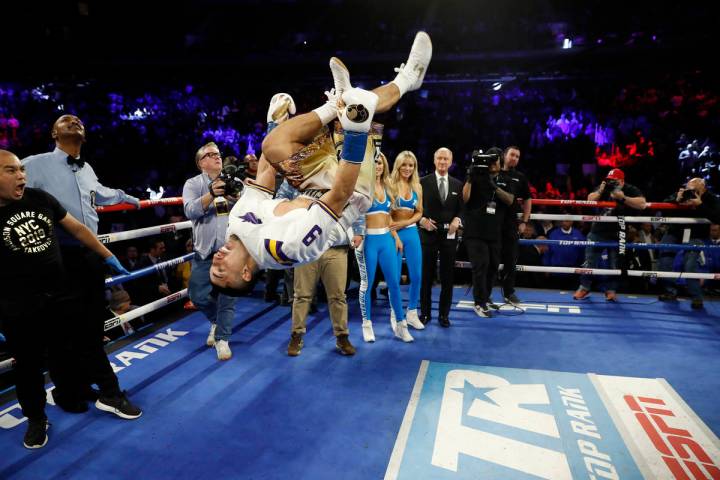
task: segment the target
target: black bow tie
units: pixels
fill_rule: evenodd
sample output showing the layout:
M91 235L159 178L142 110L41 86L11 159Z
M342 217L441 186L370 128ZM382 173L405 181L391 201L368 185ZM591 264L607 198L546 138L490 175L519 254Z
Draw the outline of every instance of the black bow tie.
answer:
M82 169L85 163L85 161L81 158L77 158L77 159L70 155L68 155L67 158L67 162L69 166L77 165L79 169Z

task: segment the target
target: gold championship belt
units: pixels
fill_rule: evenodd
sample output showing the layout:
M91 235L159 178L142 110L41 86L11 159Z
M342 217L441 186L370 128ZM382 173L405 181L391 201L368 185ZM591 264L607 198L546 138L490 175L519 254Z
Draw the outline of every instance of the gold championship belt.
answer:
M327 126L323 127L308 145L302 148L287 159L273 165L286 179L290 185L302 192L307 189L322 190L327 190L331 188L333 183L344 141L344 133L339 121L335 121L332 134ZM369 132L365 155L359 176L356 191L369 195L370 190L374 176L374 160L379 153L382 137L383 125L373 122Z

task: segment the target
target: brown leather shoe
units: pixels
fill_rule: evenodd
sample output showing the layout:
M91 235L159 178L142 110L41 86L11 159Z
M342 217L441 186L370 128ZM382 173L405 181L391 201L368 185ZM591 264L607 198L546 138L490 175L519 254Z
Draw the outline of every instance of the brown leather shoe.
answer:
M590 296L590 291L582 288L578 288L574 294L573 299L577 300L581 300L585 299Z
M356 351L355 347L350 343L348 335L344 334L345 335L339 335L336 340L336 347L341 355L350 356L355 355Z
M304 335L296 333L292 333L290 342L289 342L287 350L287 354L290 356L299 356L304 345L303 336Z

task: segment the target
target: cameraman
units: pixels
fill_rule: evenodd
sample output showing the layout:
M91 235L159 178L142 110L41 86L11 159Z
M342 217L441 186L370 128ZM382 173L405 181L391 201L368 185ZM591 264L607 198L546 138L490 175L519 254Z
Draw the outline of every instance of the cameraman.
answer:
M515 198L509 187L510 178L505 172L501 172L500 162L503 151L494 147L485 154L474 152L463 189L463 199L466 203L464 241L469 258L472 265L474 308L477 315L483 317L491 317L490 307L498 308L490 300L494 279L497 273L500 255L501 228L505 216L515 213L512 207Z
M608 173L606 178L600 185L597 190L589 194L587 200L592 201L614 201L619 205L614 208L606 208L602 216L625 215L628 208L642 210L646 207L646 201L641 191L635 186L625 183L625 176L622 170L615 168ZM618 223L594 222L586 240L597 242L615 242L619 241L620 228ZM585 251L585 261L583 266L587 268L598 268L603 248L588 246ZM582 300L589 296L592 283L592 275L582 275L579 287L573 296L574 300ZM609 277L606 284L605 299L612 302L616 301L616 292L618 281L616 277ZM608 248L609 269L618 269L618 248Z
M712 223L720 223L720 202L717 197L707 190L705 182L702 178L694 178L687 182L686 188L680 188L676 194L669 197L666 201L693 207L692 209L678 211L677 215L685 217L709 219ZM697 245L703 245L710 237L710 224L699 224L685 225L671 224L660 242L664 244L687 243ZM703 298L699 279L686 279L688 292L692 299L691 308L700 310L703 306ZM659 279L659 283L664 292L658 296L660 301L675 301L677 297L677 290L674 282L669 279ZM701 251L684 251L684 272L697 272ZM669 250L661 250L658 271L672 271L672 265L677 251Z
M228 360L232 355L228 342L231 332L231 326L235 313L235 298L219 294L216 299L211 296L212 287L209 277L209 271L214 253L224 245L230 209L236 198L225 194L226 184L220 177L223 167L222 158L217 145L211 142L201 147L195 155L195 163L202 173L186 181L183 190L183 202L185 215L192 223L194 253L189 284L189 295L192 302L208 319L211 323L210 331L206 342L208 346L215 346L219 360Z

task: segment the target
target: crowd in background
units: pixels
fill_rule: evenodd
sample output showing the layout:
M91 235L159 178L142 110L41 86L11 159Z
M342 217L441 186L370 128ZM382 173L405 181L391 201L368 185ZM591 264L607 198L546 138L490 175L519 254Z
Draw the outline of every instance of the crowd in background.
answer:
M451 173L461 178L471 152L478 148L515 143L523 146L523 168L530 181L532 198L585 199L610 167L622 167L650 200L659 201L677 188L677 178L705 177L711 190L717 188L718 162L711 134L718 126L718 95L698 76L669 77L651 84L603 83L584 80L529 81L515 80L493 88L481 82L431 83L386 116L383 149L389 157L409 147L417 154L421 173L432 171L432 154L438 145L449 145L457 155ZM201 84L176 87L123 88L90 82L32 85L0 84L0 147L17 153L21 157L48 150L50 125L61 112L74 112L86 122L89 141L85 148L98 176L142 199L162 187L166 196L179 196L183 182L195 173L191 156L199 144L214 140L226 156L259 152L264 132L263 117L267 95L260 93L239 96L231 92L215 91ZM117 314L187 286L187 264L108 291L109 309ZM151 238L110 245L130 271L191 252L189 229ZM147 210L102 214L99 232L119 231L185 220L181 207L161 206ZM582 248L567 248L561 255L555 247L523 246L520 258L550 266L579 266L582 262ZM562 228L577 232L576 239L585 239L590 224L562 225L539 221L525 232L524 238L550 238ZM563 276L544 274L521 274L517 284L526 286L549 285L571 288ZM664 227L647 224L628 227L629 241L659 242ZM294 96L302 111L321 103L321 88L306 88ZM633 268L652 270L658 264L652 250L631 252ZM655 291L651 281L639 279L624 287L637 291ZM720 270L717 255L706 255L704 271ZM579 213L580 209L566 209L565 213ZM533 212L552 211L538 206ZM459 281L469 280L460 273Z

